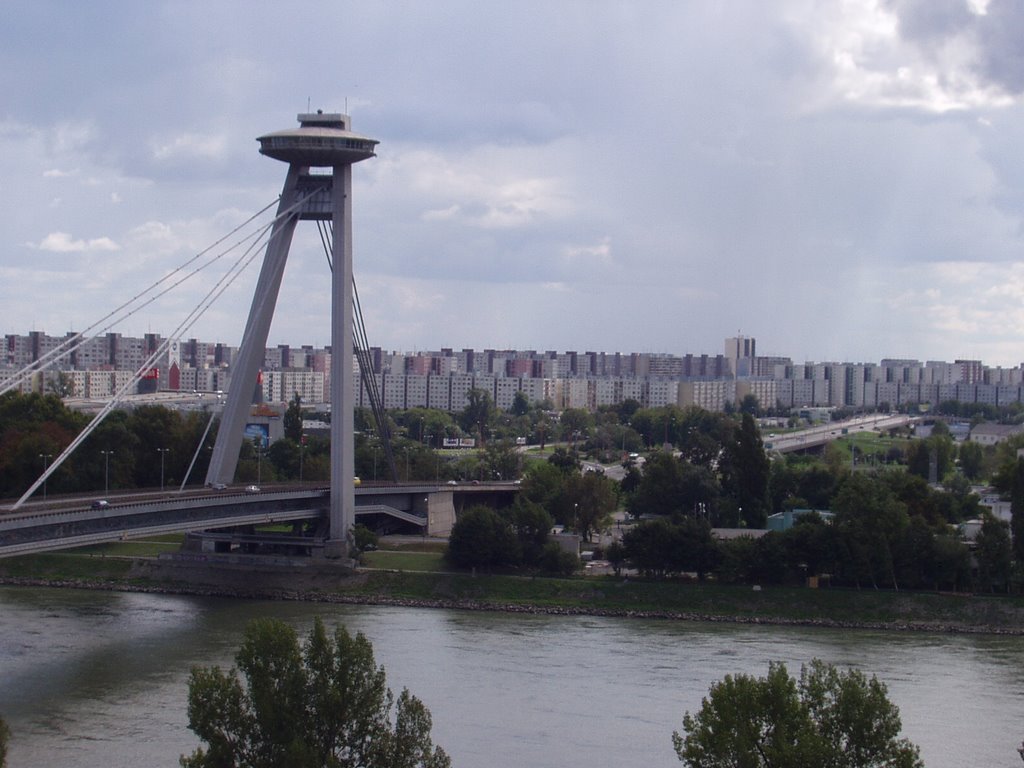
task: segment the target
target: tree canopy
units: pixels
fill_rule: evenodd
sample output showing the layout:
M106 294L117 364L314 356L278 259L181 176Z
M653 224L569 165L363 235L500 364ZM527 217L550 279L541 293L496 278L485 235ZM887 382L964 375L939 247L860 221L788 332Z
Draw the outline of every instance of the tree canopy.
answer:
M673 732L673 743L680 762L695 768L924 768L916 746L900 736L901 724L898 708L888 700L886 685L855 670L842 672L818 659L802 667L799 682L790 676L782 662L771 663L766 677L758 678L747 675L728 676L712 686L697 715L684 714L683 733Z
M225 673L218 667L193 669L189 684L188 710L189 726L205 744L180 762L186 768L450 768L450 760L441 748L433 746L430 736L432 724L428 709L405 689L399 697L393 726L391 716L394 698L386 684L384 668L375 665L371 643L360 633L353 637L341 626L331 638L318 618L301 650L295 630L278 619L266 618L251 621L236 659L237 667Z

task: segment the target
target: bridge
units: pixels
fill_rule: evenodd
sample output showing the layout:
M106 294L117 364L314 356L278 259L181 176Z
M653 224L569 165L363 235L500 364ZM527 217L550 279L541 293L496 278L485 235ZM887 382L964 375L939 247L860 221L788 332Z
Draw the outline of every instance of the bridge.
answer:
M764 447L767 452L785 453L807 451L819 449L831 442L861 431L872 431L881 432L921 422L921 417L913 417L903 414L870 414L863 416L855 417L847 420L815 425L801 430L785 433L777 436L770 434L763 437Z
M89 500L77 499L24 511L0 514L0 558L179 532L214 531L205 537L212 544L238 539L240 528L315 521L326 533L329 520L330 489L285 487L253 493L233 489L169 495L135 495L94 507ZM501 506L511 503L520 487L510 482L459 483L455 484L415 483L361 486L355 489L355 518L372 528L442 537L450 532L458 513L466 506L478 503ZM287 539L290 543L308 548L323 548L324 536ZM228 528L233 532L219 534L215 531Z
M206 485L217 486L233 482L260 369L295 229L302 220L316 222L330 270L331 329L330 396L334 415L330 428L330 489L319 500L326 500L325 553L334 559L347 557L350 532L355 521L354 466L354 356L367 348L353 283L352 212L352 164L374 157L378 141L352 132L349 115L319 112L298 114L299 127L258 136L261 154L289 165L273 222L243 235L238 234L273 204L267 206L244 223L94 323L17 372L0 387L0 394L29 379L40 369L73 352L87 335L103 325L101 332L132 315L219 260L229 252L240 251L218 281L203 284L207 292L172 334L172 338L181 338L255 258L265 241L266 249L232 375L207 470ZM17 511L44 483L163 356L171 354L169 337L148 355L132 379L122 385L82 431L55 456L45 453L43 472L13 505ZM213 523L219 519L215 503L193 500L179 503L193 516ZM262 506L317 506L310 500L283 499L223 505L227 508ZM60 538L61 525L75 527L70 520L50 528Z

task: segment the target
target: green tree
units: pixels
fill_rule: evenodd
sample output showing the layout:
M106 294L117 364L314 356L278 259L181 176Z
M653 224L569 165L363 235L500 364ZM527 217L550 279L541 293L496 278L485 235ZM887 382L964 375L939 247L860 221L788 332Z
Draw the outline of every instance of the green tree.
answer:
M225 673L218 667L193 669L189 683L188 708L189 726L205 744L180 762L184 768L325 768L450 768L450 761L444 751L430 742L431 718L425 706L405 689L398 698L393 726L390 718L395 699L386 685L384 668L375 665L371 643L360 633L353 637L342 626L330 637L318 617L302 649L295 631L281 620L267 618L251 621L236 659L237 667Z
M968 479L973 481L978 480L981 476L984 464L984 450L978 442L968 441L962 444L958 451L958 456L961 470Z
M551 530L554 524L550 514L539 504L530 501L520 495L513 504L509 514L511 523L517 535L523 562L528 565L535 565L540 561Z
M1012 541L1014 556L1018 563L1024 564L1024 458L1018 458L1013 466L1010 494L1011 502L1011 519Z
M978 568L978 587L989 591L1004 590L1008 585L1012 562L1012 551L1010 539L1009 527L1005 522L998 520L989 513L983 516L982 526L975 540L975 556Z
M519 565L521 555L517 536L510 523L489 507L477 505L467 509L460 514L452 529L445 558L456 568L496 568Z
M673 743L680 762L695 768L924 768L917 747L900 736L901 724L898 708L888 700L886 685L855 670L840 672L834 666L815 660L803 667L799 681L791 678L782 662L771 662L767 677L757 678L746 675L727 676L712 686L697 715L684 714L683 733L673 732Z
M682 462L667 451L655 451L649 455L644 465L641 479L628 501L628 510L635 518L645 514L654 515L684 514L687 510L684 506L683 495L684 475Z
M493 401L489 393L480 389L472 389L467 392L467 403L458 419L460 427L468 434L475 435L481 442L485 441L488 435L488 428L495 412Z
M301 398L296 391L293 398L289 402L283 418L284 436L298 445L301 440L303 432L303 423L302 402Z
M748 528L764 528L766 523L769 473L770 467L756 423L750 413L743 413L741 423L734 431L733 439L725 444L725 449L721 458L723 492L734 499L737 509L742 511L739 523Z
M616 483L600 474L588 472L581 475L574 475L567 478L563 485L562 493L556 504L557 512L556 517L579 533L583 541L589 541L591 532L601 530L607 527L618 502Z
M711 571L718 554L709 525L704 521L691 518L679 518L677 522L664 518L646 521L634 526L622 538L626 556L633 566L645 574L656 577L693 572L701 580Z
M510 412L515 416L524 416L530 411L530 403L526 394L521 391L517 391L514 396Z
M883 480L859 472L848 476L833 500L832 508L836 515L835 523L840 536L844 569L842 576L859 587L862 580L867 581L877 590L880 583L888 583L898 590L897 571L894 555L896 545L909 521L906 509Z

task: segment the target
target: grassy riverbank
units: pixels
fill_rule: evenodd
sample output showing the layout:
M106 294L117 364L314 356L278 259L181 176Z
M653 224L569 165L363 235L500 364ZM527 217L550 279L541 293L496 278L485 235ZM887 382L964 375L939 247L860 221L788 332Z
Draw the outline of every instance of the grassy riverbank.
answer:
M380 553L375 561L390 570L360 570L353 574L335 567L283 569L254 572L246 568L214 568L183 563L172 567L152 559L150 549L173 548L171 541L156 541L141 553L136 542L119 553L117 546L0 560L0 582L219 594L230 596L441 606L473 609L661 617L682 619L970 632L1024 633L1024 597L976 596L860 590L820 590L766 587L762 589L682 582L662 582L599 575L564 579L492 575L453 574L440 571L437 552L402 551L400 564L391 553Z

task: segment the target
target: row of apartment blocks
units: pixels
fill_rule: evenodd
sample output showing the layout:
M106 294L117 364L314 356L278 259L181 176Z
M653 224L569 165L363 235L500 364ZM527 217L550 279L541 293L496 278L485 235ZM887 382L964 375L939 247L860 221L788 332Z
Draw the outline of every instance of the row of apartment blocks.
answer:
M999 405L1022 401L1022 368L987 367L977 360L927 361L888 358L877 363L794 363L786 357L757 356L754 338L740 336L726 339L723 355L676 355L666 354L451 349L401 354L372 347L369 358L386 408L430 407L459 412L466 404L469 389L489 391L497 407L510 408L518 391L531 402L551 402L555 408L595 408L632 399L647 407L696 405L715 411L753 394L763 406L804 407L809 406L869 408L951 400ZM165 341L156 333L134 338L112 333L85 340L56 365L74 396L93 399L108 397L120 390ZM228 392L236 347L194 340L171 340L141 390ZM331 348L276 346L266 350L260 386L264 402L284 402L298 393L306 403L328 402ZM74 334L54 338L36 330L26 336L6 335L0 366L0 382L37 361ZM368 404L367 394L357 379L360 404ZM22 388L41 387L42 377Z

